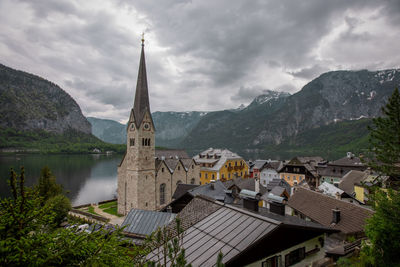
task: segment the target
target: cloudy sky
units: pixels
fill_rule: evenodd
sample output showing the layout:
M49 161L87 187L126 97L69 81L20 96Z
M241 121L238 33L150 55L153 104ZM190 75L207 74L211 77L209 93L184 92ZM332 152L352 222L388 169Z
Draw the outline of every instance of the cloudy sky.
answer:
M248 104L256 96L269 89L294 93L311 80L326 71L342 69L365 69L376 70L400 67L400 0L394 0L353 0L261 1L213 0L166 0L160 1L138 0L0 0L0 63L18 69L33 73L56 83L71 95L80 105L84 115L126 121L133 101L140 50L141 33L145 32L145 47L151 107L152 111L164 111L217 110L237 107L241 104Z

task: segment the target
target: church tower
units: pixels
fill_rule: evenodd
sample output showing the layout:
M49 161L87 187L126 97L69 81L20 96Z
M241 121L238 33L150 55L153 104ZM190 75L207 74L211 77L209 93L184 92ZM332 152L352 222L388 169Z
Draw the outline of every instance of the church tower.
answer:
M118 168L118 213L126 215L132 208L148 210L156 210L155 175L155 129L150 109L146 70L144 48L144 40L142 37L142 44L137 83L133 108L131 110L127 128L127 144L126 153L121 163Z

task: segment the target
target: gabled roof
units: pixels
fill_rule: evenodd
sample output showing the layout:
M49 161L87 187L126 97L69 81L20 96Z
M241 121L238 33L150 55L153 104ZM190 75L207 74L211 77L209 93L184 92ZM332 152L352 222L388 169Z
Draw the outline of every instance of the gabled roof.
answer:
M359 167L363 167L364 165L361 161L359 157L355 157L351 156L352 157L344 157L342 158L328 163L328 165L343 166Z
M222 182L227 189L231 189L234 185L238 187L240 190L244 189L254 191L255 189L255 179L249 178L243 178L240 177L236 178Z
M344 175L339 184L339 188L344 191L349 195L351 196L354 192L354 185L357 183L359 183L367 178L369 174L365 172L353 170L352 170L345 175Z
M287 190L283 187L279 186L275 186L270 192L270 193L276 195L276 196L280 196ZM286 193L290 194L290 192L288 192Z
M255 169L255 168L260 170L268 161L266 160L256 160L254 163L253 169Z
M338 188L334 185L327 182L323 182L318 188L318 189L323 191L323 193L329 196L336 197L336 194L342 195L345 192L339 188Z
M346 234L363 232L366 219L370 217L373 213L373 211L363 207L327 196L321 193L298 187L297 187L295 192L288 201L288 205L292 208L306 216L312 220L328 227L339 230ZM340 221L336 224L332 224L332 210L336 208L340 210Z
M281 161L269 161L268 163L264 165L262 169L272 169L276 171L279 171L283 166L283 162Z
M165 159L164 161L167 166L169 169L171 173L173 173L175 169L179 162L179 160L177 159Z
M291 187L284 179L276 178L272 180L267 184L267 190L268 192L272 190L274 187L279 186L284 187L290 195Z
M134 236L143 238L148 235L149 235L159 227L166 225L172 221L177 215L172 213L153 211L136 209L131 209L121 226L126 226L124 232Z
M230 151L227 149L218 149L210 148L198 154L193 157L196 163L214 163L216 164L212 167L207 168L203 167L205 169L212 171L218 171L224 165L227 160L234 159L232 160L237 159L237 160L242 159L240 156L235 153Z
M149 100L147 80L146 66L145 61L144 46L142 42L141 56L140 59L138 75L136 89L133 109L132 109L135 120L135 124L138 129L141 124L146 112L148 111L151 118L151 114Z
M189 190L199 186L200 185L188 184L179 183L177 186L175 191L172 197L172 199L177 199L185 194Z
M190 168L191 164L195 161L193 159L189 158L184 158L182 159L181 160L181 161L184 166L186 170L186 171Z
M206 196L215 200L218 200L224 202L225 199L228 203L233 202L233 198L229 197L226 193L227 189L223 184L221 181L218 180L213 183L205 184L189 190L188 193L193 197L201 195Z
M190 158L186 152L185 150L173 149L156 149L155 154L156 158L160 159L164 158L165 159L171 158L178 159L184 159L182 158L188 159Z
M178 215L181 220L184 232L182 241L182 245L185 250L185 259L194 266L212 266L216 263L219 252L223 254L222 262L227 265L242 266L258 260L288 248L325 233L334 232L329 229L314 223L302 221L296 218L292 220L280 221L279 219L287 216L274 216L274 218L257 213L252 212L230 205L225 205L219 202L199 196L191 201ZM156 261L158 256L162 257L157 249L147 255L147 259ZM173 228L174 222L167 227ZM296 234L300 230L302 234ZM278 240L286 240L284 243Z

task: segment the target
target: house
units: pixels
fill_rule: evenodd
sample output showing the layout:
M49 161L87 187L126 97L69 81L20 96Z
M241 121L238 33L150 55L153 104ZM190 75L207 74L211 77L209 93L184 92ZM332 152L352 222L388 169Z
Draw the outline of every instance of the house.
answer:
M319 223L324 226L339 230L343 236L351 236L360 237L364 236L364 228L366 221L373 213L373 211L362 206L354 204L341 200L310 190L298 187L288 201L288 206L290 207L289 214L293 213L297 216L304 219Z
M319 184L318 191L319 191L326 195L340 199L344 198L345 197L350 197L348 194L339 188L327 182L323 182L320 186Z
M292 159L279 171L280 177L292 186L300 184L302 181L306 181L310 188L314 188L318 186L318 175L316 171L316 165L324 160L320 157L296 157Z
M280 178L278 171L283 167L283 162L281 161L276 160L272 161L270 160L261 167L260 172L259 178L260 185L266 187L267 184L274 179L276 179Z
M215 266L219 252L223 254L222 263L226 266L287 266L297 264L304 266L324 258L324 235L337 231L312 222L305 221L292 216L284 216L273 213L263 208L252 210L219 202L209 198L198 195L178 214L183 229L182 246L185 250L185 260L193 266ZM158 257L163 258L162 251L156 249L147 255L147 261L157 261ZM175 223L173 222L167 227L174 228Z
M158 228L166 225L173 221L177 214L163 212L143 210L135 209L131 209L127 216L125 218L121 226L121 227L125 227L122 233L124 235L127 237L132 238L135 244L142 244L143 240Z
M200 165L200 184L204 184L209 183L213 180L219 180L224 181L239 177L248 178L249 174L249 168L245 160L238 155L226 149L218 149L210 148L193 157L196 163Z
M291 187L286 181L279 178L275 179L274 179L268 183L266 188L269 193L274 187L279 186L284 187L289 194L291 191Z
M218 200L224 203L232 203L235 198L230 190L228 190L220 180L216 181L212 181L208 184L201 185L188 190L184 194L183 192L179 193L177 198L173 200L160 210L165 212L170 211L174 213L178 213L195 197L199 195L205 196L211 199ZM181 188L178 190L182 190Z
M237 197L241 190L246 189L246 190L255 191L256 186L256 182L255 179L247 179L249 178L244 179L240 177L238 178L237 178L229 180L223 182L224 186L229 190L232 191L232 194Z
M326 182L333 184L336 186L338 186L343 176L352 170L362 171L366 170L367 167L364 165L359 157L355 157L351 152L347 152L347 156L337 160L329 162L325 164L317 164L316 169L320 179L319 184Z
M255 160L252 165L253 165L250 172L250 178L254 178L256 179L260 177L260 174L261 170L263 167L268 161L266 160Z
M264 193L261 197L261 201L260 206L265 207L270 209L272 205L272 207L277 206L276 203L280 203L279 204L278 206L282 206L282 213L285 214L284 209L285 211L284 202L285 201L287 201L290 197L290 192L287 191L285 187L277 186L275 186L272 190Z

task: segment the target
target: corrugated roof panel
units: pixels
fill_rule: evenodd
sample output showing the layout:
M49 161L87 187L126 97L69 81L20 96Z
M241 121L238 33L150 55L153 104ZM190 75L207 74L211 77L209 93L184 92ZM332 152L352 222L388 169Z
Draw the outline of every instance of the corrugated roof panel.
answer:
M208 266L206 265L200 264L210 259L214 259L214 265L217 261L218 253L222 247L227 246L224 242L219 241L216 239L212 239L215 240L215 243L209 242L205 245L199 248L196 253L200 255L199 256L190 261L193 267L194 266Z
M230 233L234 231L236 232L238 228L241 231L241 225L244 224L243 228L244 227L248 225L248 223L246 223L247 217L245 216L240 216L240 217L228 225L224 230L219 233L215 235L217 239L221 239L225 242L226 242L233 238L233 235Z
M261 225L261 220L257 220L259 219L249 217L249 218L251 221L251 223L245 228L240 231L235 230L236 236L234 236L234 238L229 241L229 244L239 250L238 245L244 240L256 229Z
M252 231L249 231L244 239L242 239L240 243L239 243L235 246L236 248L237 249L241 251L248 247L248 246L256 240L260 238L262 233L265 231L265 226L263 225L271 225L267 223L262 223L260 224L259 224L255 227L252 228Z
M125 228L125 232L142 235L149 235L159 227L163 226L167 224L175 218L176 214L171 213L167 213L152 211L132 209L127 216L121 226L128 226Z

